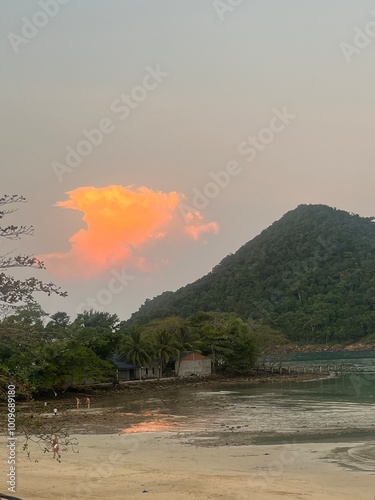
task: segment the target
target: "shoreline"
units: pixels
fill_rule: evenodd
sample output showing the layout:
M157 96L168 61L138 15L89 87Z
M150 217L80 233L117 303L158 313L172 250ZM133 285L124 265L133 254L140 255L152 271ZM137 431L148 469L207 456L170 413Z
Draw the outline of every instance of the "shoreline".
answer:
M375 351L375 343L365 343L357 342L357 343L347 345L347 344L322 345L316 344L303 344L305 345L292 344L292 343L279 346L274 350L266 354L272 356L277 355L290 354L305 353L314 354L312 353L333 352L342 352L365 351Z
M144 394L167 391L171 389L179 389L199 387L201 386L205 387L239 385L277 384L281 383L310 381L323 378L327 378L328 375L323 373L299 373L291 371L289 374L283 367L282 373L266 371L258 371L246 376L227 376L217 375L186 377L171 377L159 379L148 379L122 382L117 384L96 384L80 386L64 391L59 391L57 397L52 397L51 393L45 394L39 394L34 397L33 401L54 401L79 397L83 397L83 395L112 396L125 393L132 395Z

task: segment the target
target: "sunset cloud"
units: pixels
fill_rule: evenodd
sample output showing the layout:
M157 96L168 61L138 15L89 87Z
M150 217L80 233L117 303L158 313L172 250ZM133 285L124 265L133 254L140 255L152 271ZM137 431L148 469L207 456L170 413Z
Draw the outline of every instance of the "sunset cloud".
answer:
M206 222L198 211L189 215L188 224L181 216L177 206L186 198L182 194L175 192L164 193L159 191L154 191L146 187L120 186L113 185L104 188L82 187L68 192L69 199L57 202L56 206L82 212L86 228L81 229L70 238L71 249L65 253L55 253L40 256L52 274L63 276L73 276L89 278L119 265L148 271L153 270L158 263L153 262L148 256L153 245L158 245L168 237L174 237L197 240L205 233L217 233L219 229L216 222Z
M188 223L185 228L185 232L191 236L194 240L198 240L202 234L210 232L217 234L219 231L219 227L217 223L213 222L205 223L203 217L200 213L196 211L197 212L189 212L185 217L185 219Z

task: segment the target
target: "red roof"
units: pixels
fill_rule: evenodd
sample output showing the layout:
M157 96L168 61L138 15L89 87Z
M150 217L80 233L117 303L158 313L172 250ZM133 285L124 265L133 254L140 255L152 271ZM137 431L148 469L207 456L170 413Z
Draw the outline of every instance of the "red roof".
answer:
M190 353L183 356L182 355L181 361L202 360L207 359L207 357L198 353Z

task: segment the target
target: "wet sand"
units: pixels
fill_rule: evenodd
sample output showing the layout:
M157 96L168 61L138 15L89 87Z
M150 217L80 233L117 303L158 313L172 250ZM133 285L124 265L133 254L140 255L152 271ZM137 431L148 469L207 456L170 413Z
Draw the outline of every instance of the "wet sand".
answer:
M360 447L360 443L335 443L233 446L204 447L204 438L198 447L195 436L190 438L172 432L164 433L149 432L136 434L79 435L79 453L69 452L63 453L61 464L52 458L52 453L42 453L36 449L31 449L33 461L29 461L19 448L17 463L17 495L26 500L60 499L67 500L83 498L121 500L127 498L140 499L148 498L158 500L172 497L177 500L218 498L231 500L268 499L369 500L373 500L375 488L373 475L354 470L346 470L334 461L342 449ZM0 440L0 462L6 464L6 442L3 436ZM5 493L6 467L1 467L0 486Z

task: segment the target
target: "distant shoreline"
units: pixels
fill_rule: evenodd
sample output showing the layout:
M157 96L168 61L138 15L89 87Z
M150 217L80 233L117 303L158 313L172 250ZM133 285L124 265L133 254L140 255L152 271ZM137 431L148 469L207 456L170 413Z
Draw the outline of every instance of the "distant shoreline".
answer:
M281 346L279 346L273 351L267 354L271 355L282 354L307 353L334 352L349 351L375 351L375 343L362 343L357 343L352 344L348 345L340 344L328 345L310 344L302 345L292 344L288 344Z
M282 373L267 371L254 371L254 373L246 376L231 376L217 375L186 377L174 377L159 379L134 380L114 385L110 384L101 384L81 386L67 390L64 392L59 391L57 397L53 397L52 395L40 394L34 398L34 402L48 401L52 402L57 401L71 400L89 394L98 398L111 397L124 394L136 396L142 394L146 395L178 389L187 389L197 387L207 387L233 385L255 385L267 383L275 383L296 382L314 380L320 378L326 378L327 374L311 373L297 373L292 371L289 373L283 368Z

